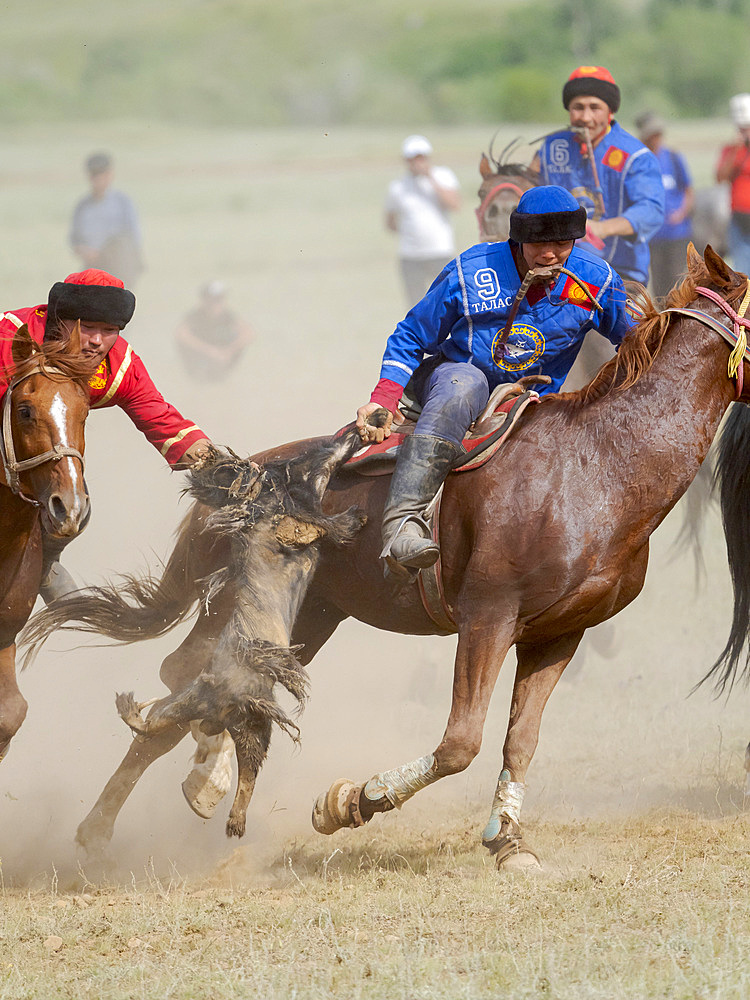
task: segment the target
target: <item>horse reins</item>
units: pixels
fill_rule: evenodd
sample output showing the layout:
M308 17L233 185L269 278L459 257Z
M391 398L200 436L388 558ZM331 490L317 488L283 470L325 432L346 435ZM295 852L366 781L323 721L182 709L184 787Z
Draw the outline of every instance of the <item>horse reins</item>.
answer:
M684 315L698 320L715 331L733 347L728 362L728 376L736 380L736 400L740 399L743 393L744 376L743 365L744 360L750 361L746 329L750 328L750 320L745 315L750 304L750 280L748 280L745 294L737 312L716 292L704 286L695 287L697 294L717 304L733 324L732 329L700 310L684 308L669 308L662 311L666 313L672 313Z
M12 380L8 385L3 402L2 423L2 433L0 437L0 456L2 460L6 484L11 491L25 501L37 507L41 506L40 502L24 494L21 487L19 474L50 461L58 461L65 457L77 458L80 462L83 471L85 467L83 455L75 448L65 447L58 444L46 452L17 462L13 439L11 419L12 392L21 382L35 374L47 375L54 374L65 375L59 369L36 363L30 371Z

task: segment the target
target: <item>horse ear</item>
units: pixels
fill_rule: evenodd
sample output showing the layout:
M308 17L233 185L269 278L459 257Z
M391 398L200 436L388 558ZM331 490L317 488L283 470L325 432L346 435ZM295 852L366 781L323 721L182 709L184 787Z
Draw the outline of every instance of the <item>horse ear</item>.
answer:
M70 332L67 344L67 349L66 353L77 355L81 353L81 333L80 320L77 320Z
M690 241L686 247L687 269L690 270L696 267L701 267L703 264L703 258L701 257L692 241Z
M28 326L25 324L18 329L13 338L12 347L12 355L14 366L17 367L30 358L39 350L38 346L31 337L28 330Z
M486 154L483 153L480 162L479 168L481 176L486 180L488 177L492 176L493 172L491 168L489 160Z
M710 244L707 244L704 253L704 262L711 278L715 283L726 288L736 288L743 284L743 279L735 272L729 266L718 253L714 251Z

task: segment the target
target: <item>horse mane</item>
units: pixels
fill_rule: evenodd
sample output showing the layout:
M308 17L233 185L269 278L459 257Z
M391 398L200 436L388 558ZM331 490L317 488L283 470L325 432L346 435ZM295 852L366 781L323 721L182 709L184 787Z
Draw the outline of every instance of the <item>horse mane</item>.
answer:
M637 302L642 312L642 317L623 340L616 355L600 369L589 384L574 392L559 393L548 398L562 399L573 407L580 407L602 398L614 391L623 391L635 385L650 369L658 356L667 332L675 316L660 310L645 288L636 282L627 282L628 295ZM696 287L713 281L703 260L696 256L690 259L686 273L665 298L663 307L682 309L693 303L697 297ZM726 293L726 300L730 305L740 300L747 286L742 284Z
M508 176L521 176L534 186L538 186L540 181L540 174L532 170L526 165L519 163L513 163L495 162L495 172L491 177Z
M15 378L23 377L39 366L44 374L54 380L74 382L89 392L89 379L95 372L99 363L96 359L88 358L81 354L70 354L67 340L51 339L35 345L34 353L18 365L12 364L6 366L2 376L9 382Z

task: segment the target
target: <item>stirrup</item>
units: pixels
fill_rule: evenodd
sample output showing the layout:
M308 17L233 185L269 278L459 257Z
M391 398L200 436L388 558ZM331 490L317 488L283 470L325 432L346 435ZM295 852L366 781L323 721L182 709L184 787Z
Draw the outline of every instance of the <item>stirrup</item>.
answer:
M403 579L407 576L413 581L418 571L433 565L439 557L439 548L432 539L430 526L419 514L407 514L398 525L392 536L384 547L380 557L386 562L386 566L397 576ZM422 536L421 540L426 543L423 549L403 559L398 559L392 552L392 547L402 534L405 526L411 523L415 524L419 529ZM407 561L411 559L419 560L423 556L428 556L422 563Z

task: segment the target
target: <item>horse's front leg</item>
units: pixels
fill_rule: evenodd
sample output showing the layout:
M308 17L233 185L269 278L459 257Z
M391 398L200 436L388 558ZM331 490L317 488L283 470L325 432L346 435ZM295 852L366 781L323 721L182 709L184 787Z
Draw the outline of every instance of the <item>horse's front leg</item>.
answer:
M313 812L313 825L318 832L330 834L338 829L363 825L376 813L398 808L418 791L445 776L459 772L467 768L480 750L486 714L498 674L510 646L515 622L500 626L495 622L482 626L475 621L460 633L455 665L452 706L443 738L434 752L402 766L377 774L361 786L341 778L316 800Z
M14 643L0 650L0 762L6 753L12 738L20 728L25 718L28 706L18 687L16 676L15 661L16 647Z
M539 867L539 858L523 840L520 824L520 816L525 790L526 773L537 746L542 715L546 703L562 673L575 652L583 635L582 631L562 636L549 643L517 644L517 667L511 703L509 724L503 752L503 767L500 774L489 820L483 834L483 844L495 855L498 868Z

